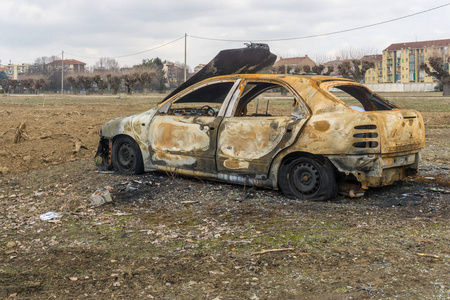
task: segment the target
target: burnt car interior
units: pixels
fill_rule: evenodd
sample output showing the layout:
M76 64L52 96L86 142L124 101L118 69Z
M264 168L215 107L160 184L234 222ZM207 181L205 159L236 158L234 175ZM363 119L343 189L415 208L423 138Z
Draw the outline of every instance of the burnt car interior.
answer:
M293 94L289 92L286 88L278 84L270 82L249 82L245 86L235 112L235 116L260 117L267 117L284 115L285 111L278 109L280 108L275 109L271 108L270 104L276 103L279 108L280 101L285 102L288 111L292 111L292 102L295 106L296 101Z
M386 100L364 88L359 86L349 85L339 85L333 87L333 94L353 109L359 111L372 111L391 110L398 107L390 103ZM339 93L344 92L345 94ZM338 91L336 94L336 90Z
M197 89L185 95L173 102L167 114L172 115L201 116L210 116L214 117L217 116L221 106L232 87L235 82L221 82L219 83L211 84Z

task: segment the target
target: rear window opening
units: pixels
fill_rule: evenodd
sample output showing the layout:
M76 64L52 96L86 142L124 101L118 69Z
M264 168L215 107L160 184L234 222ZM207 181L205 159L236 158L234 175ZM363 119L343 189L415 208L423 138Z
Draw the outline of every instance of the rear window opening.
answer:
M365 88L361 86L349 85L340 85L330 88L330 92L351 108L356 111L374 111L391 110L398 107L391 103L387 100Z

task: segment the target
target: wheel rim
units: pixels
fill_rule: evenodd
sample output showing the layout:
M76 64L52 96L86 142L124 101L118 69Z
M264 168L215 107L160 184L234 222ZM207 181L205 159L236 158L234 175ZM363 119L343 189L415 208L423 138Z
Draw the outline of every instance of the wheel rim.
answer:
M120 146L118 150L118 162L120 166L123 170L132 170L133 166L134 166L135 156L134 152L130 143L129 142L125 142L120 145Z
M300 193L305 196L314 196L319 190L321 181L319 169L313 164L308 162L301 162L293 167L290 173L290 182L293 187Z

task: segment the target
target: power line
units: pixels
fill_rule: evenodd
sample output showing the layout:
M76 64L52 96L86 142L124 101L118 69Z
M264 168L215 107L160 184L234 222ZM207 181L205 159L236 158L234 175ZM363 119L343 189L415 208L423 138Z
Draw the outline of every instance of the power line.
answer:
M178 41L185 38L184 34L183 36L171 41L161 45L154 47L153 48L138 52L124 55L112 57L107 57L113 59L127 57L136 55L152 51L163 47ZM99 59L106 56L99 57L95 57L85 56L74 54L68 52L64 52L67 54L78 57L92 59Z
M304 36L288 38L271 39L263 40L256 40L250 39L250 41L255 42L272 42L293 40L306 39L326 36L338 34L358 30L368 28L396 21L408 18L428 12L442 8L450 5L450 2L442 5L422 11L404 16L391 19L384 21L362 26L352 28L338 31L313 35ZM232 42L248 42L249 39L245 40L231 39L222 39L206 37L202 37L198 36L188 35L189 37L199 39L215 41Z

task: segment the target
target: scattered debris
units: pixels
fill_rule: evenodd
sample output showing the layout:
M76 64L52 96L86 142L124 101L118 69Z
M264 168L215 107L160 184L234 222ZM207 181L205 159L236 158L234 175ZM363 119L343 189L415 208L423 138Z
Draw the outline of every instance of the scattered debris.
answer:
M440 257L440 256L424 253L416 253L416 255L424 257L427 257L439 259Z
M264 254L269 253L276 252L289 251L293 251L296 249L292 248L279 248L281 249L277 249L261 250L262 251L252 253L252 255Z
M97 189L91 196L91 204L97 206L104 205L102 204L112 202L112 196L111 198L110 190L112 190L112 187L110 186L106 186L105 188Z
M14 139L14 143L16 143L20 142L20 140L25 138L29 139L28 135L23 131L26 129L26 125L25 122L21 122L18 126L16 131Z
M368 292L369 295L374 295L378 293L380 291L376 289L373 289L371 284L365 281L360 280L358 281L365 284L369 287L359 286L357 286L357 291L364 291Z
M40 219L43 221L47 221L60 218L61 217L58 213L54 212L50 212L52 211L45 213L40 215Z
M427 190L434 192L437 192L446 194L450 194L450 190L449 189L437 188L428 188Z

